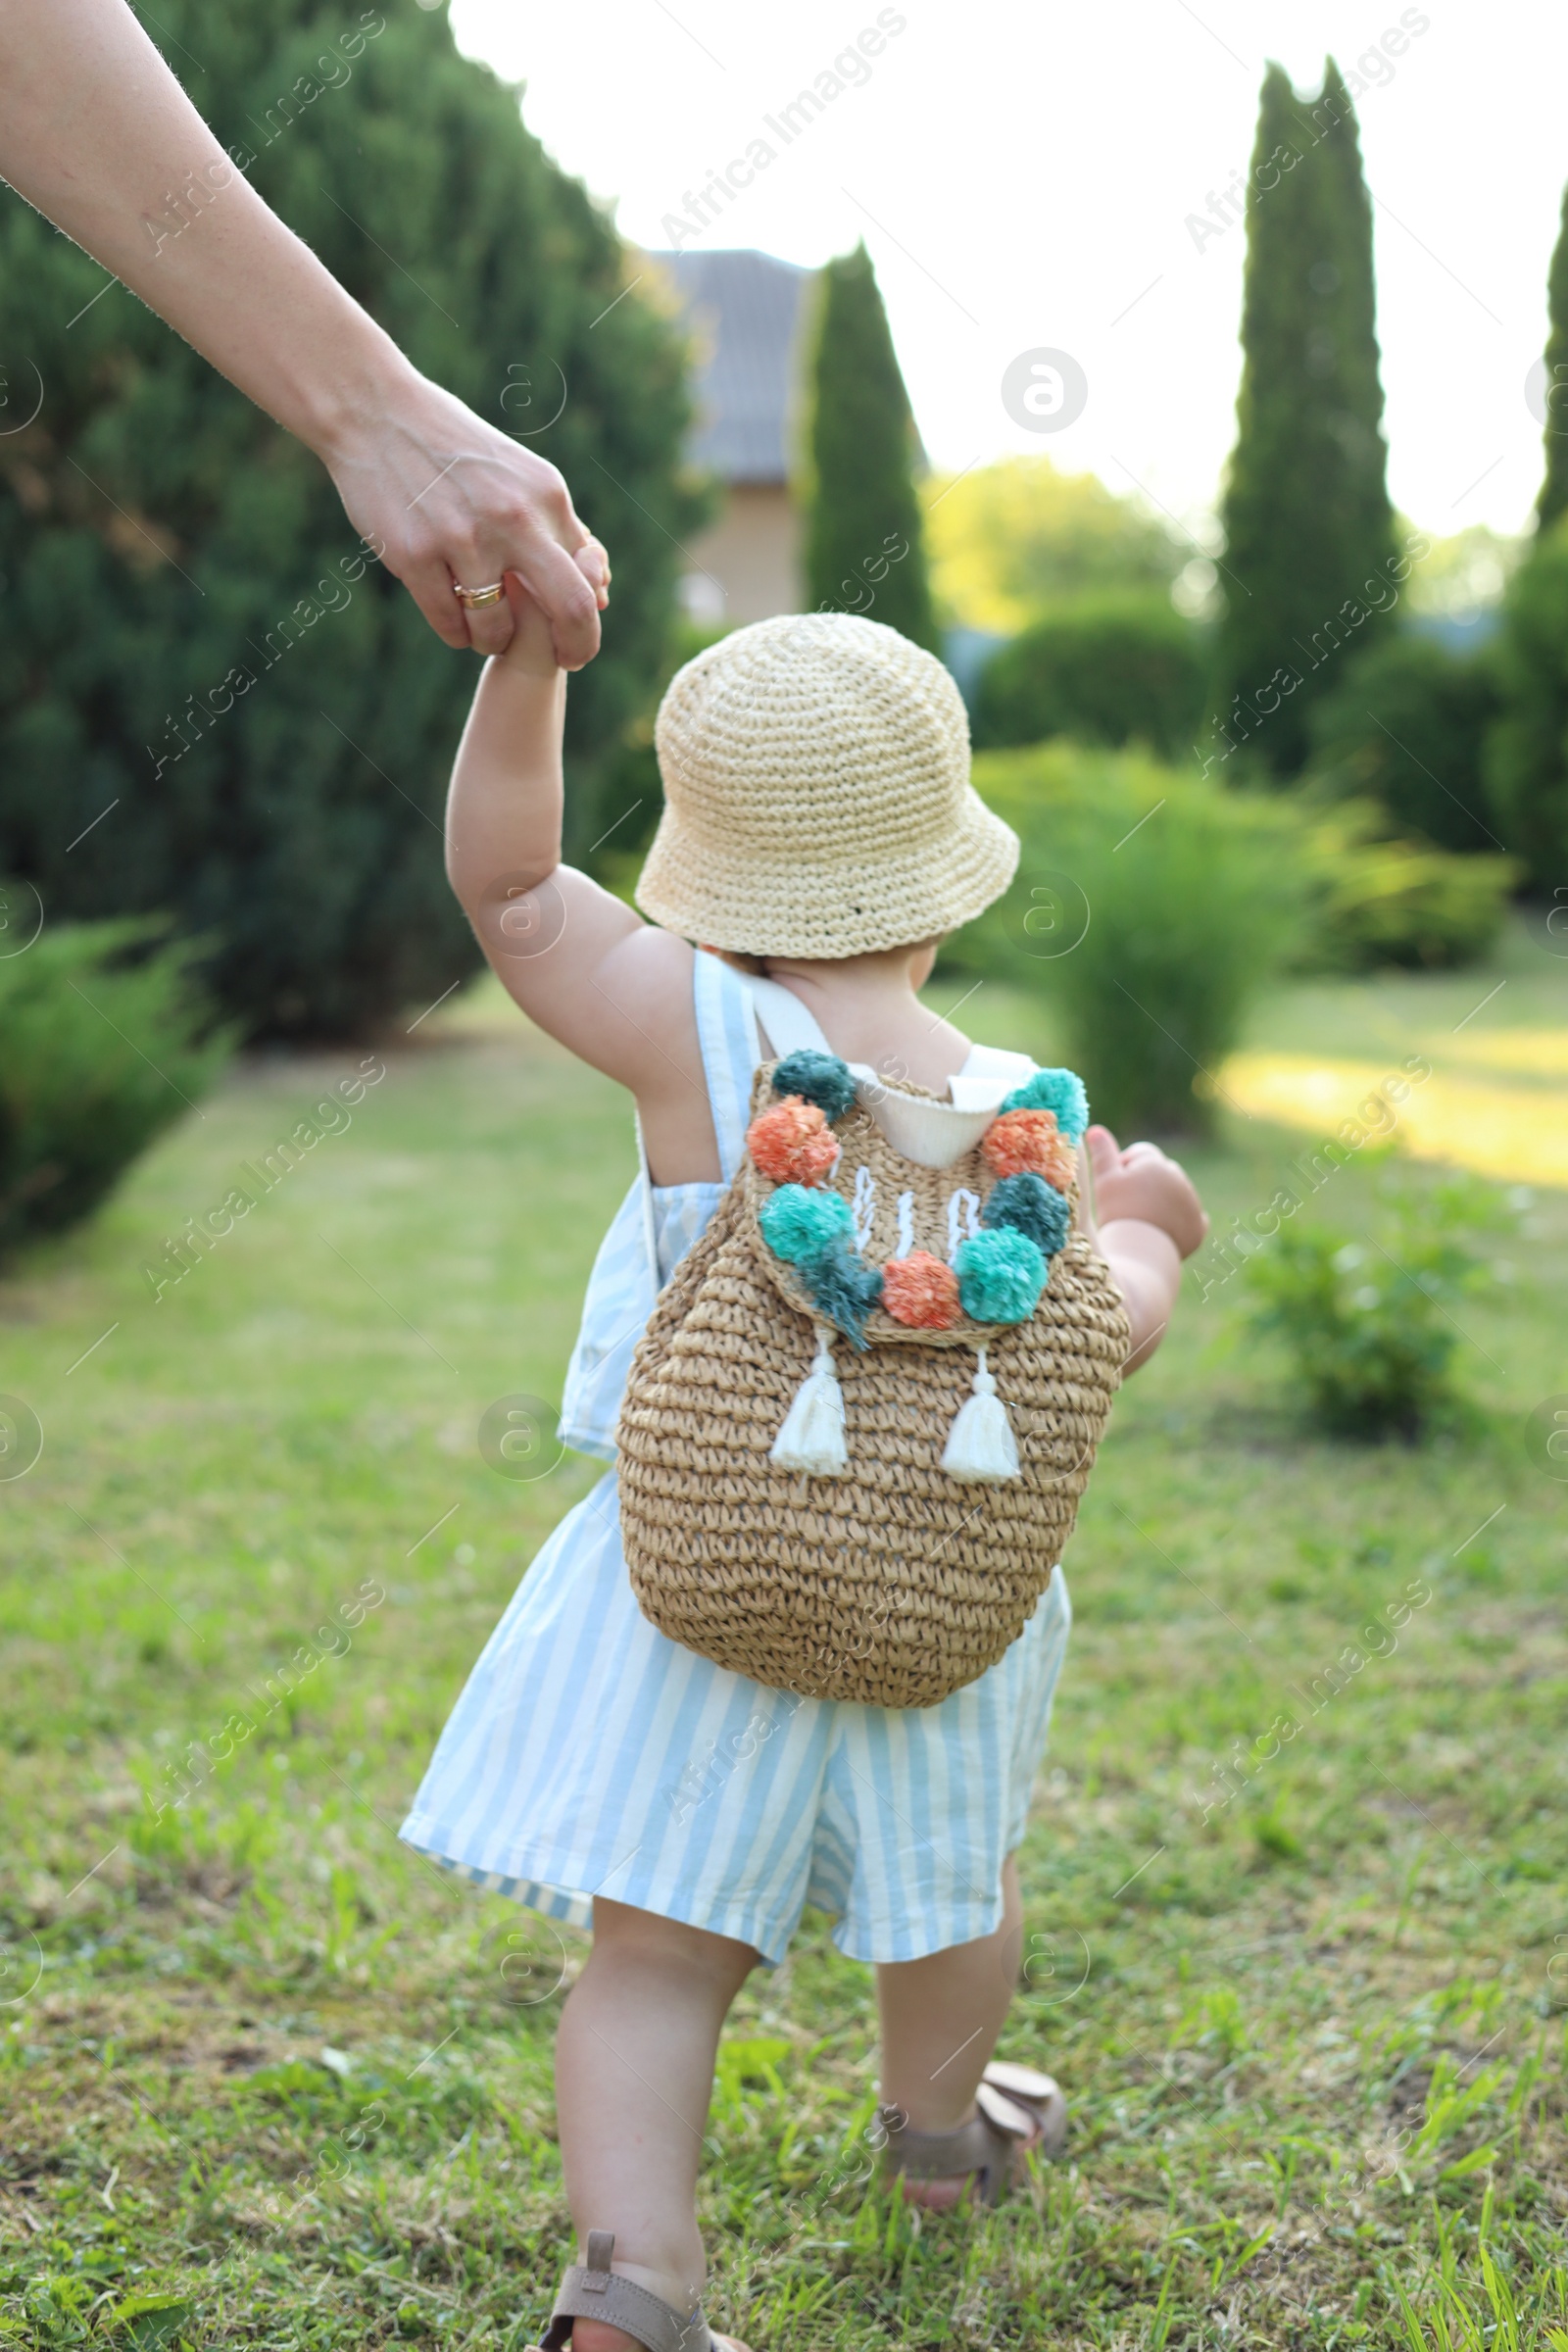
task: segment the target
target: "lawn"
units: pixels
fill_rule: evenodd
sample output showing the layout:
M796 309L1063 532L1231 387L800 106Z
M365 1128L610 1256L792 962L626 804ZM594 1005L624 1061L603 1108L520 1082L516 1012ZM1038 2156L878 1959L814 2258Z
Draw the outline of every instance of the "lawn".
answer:
M264 1157L361 1058L251 1059L143 1163L98 1222L0 1282L0 1390L37 1416L41 1456L1 1488L7 1827L0 2026L0 2341L262 2346L527 2345L541 2329L567 2242L551 2094L552 2027L585 1940L454 1884L398 1845L394 1831L461 1680L542 1537L597 1472L543 1444L525 1480L496 1475L477 1431L504 1398L557 1398L589 1257L632 1166L624 1101L481 994L383 1048L360 1102L176 1283L164 1248ZM1463 1309L1469 1418L1424 1449L1327 1443L1304 1428L1283 1360L1246 1332L1233 1284L1187 1298L1164 1349L1122 1397L1068 1560L1078 1621L1026 1849L1029 1958L1003 2050L1058 2072L1074 2108L1067 2158L995 2215L918 2220L862 2180L875 2079L870 1984L811 1915L785 1969L752 1979L725 2042L703 2185L715 2319L765 2352L952 2345L1568 2346L1563 2070L1568 2000L1563 1491L1526 1442L1529 1412L1564 1387L1568 1192L1539 1186L1504 1247L1516 1277ZM1249 1049L1275 1117L1293 1117L1302 1072L1421 1054L1484 1127L1501 1104L1526 1142L1565 1115L1562 968L1520 933L1494 972L1298 989L1267 1006ZM1268 1122L1248 1090L1193 1163L1220 1228L1264 1202L1306 1135ZM960 1016L996 1042L1050 1046L1036 1008L994 990ZM1351 1232L1366 1215L1370 1174L1358 1159L1313 1206Z

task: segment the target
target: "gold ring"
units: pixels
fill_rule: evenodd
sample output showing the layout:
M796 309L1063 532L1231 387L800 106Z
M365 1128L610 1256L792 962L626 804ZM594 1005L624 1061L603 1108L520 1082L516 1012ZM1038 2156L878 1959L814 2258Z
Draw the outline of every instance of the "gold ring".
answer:
M465 609L469 611L491 607L503 601L506 593L504 580L479 589L469 589L459 583L454 583L454 593Z

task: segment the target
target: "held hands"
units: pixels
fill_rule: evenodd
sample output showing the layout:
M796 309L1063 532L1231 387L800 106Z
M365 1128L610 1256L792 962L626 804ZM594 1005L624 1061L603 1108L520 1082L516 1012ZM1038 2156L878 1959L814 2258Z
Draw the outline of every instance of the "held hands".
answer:
M1127 1218L1153 1225L1167 1236L1182 1258L1190 1256L1200 1245L1208 1230L1208 1220L1192 1183L1181 1166L1151 1142L1138 1142L1122 1150L1110 1130L1099 1125L1089 1127L1085 1139L1090 1157L1097 1222L1102 1226Z
M514 628L509 642L496 658L507 674L553 682L564 666L558 658L550 616L540 602L531 594L516 571L509 568L503 575L507 594L506 604L493 610L509 613ZM603 610L607 591L598 590L599 608Z
M414 597L431 627L450 645L500 654L514 635L513 598L467 612L453 592L457 583L477 590L514 573L547 617L559 666L575 671L595 657L600 643L599 613L608 602L610 568L605 550L576 515L566 484L555 466L491 426L448 392L411 371L400 392L320 449L351 519Z

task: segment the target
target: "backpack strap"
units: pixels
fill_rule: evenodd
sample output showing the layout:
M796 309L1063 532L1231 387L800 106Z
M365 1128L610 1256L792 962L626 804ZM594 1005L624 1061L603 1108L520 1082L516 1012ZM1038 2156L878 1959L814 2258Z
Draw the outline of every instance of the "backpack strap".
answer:
M715 955L697 948L694 952L694 1006L722 1179L727 1185L741 1161L749 1119L753 1076L760 1058L756 1010L748 982Z
M778 1059L804 1049L829 1053L833 1051L815 1018L798 997L780 983L765 979L751 979L744 982Z

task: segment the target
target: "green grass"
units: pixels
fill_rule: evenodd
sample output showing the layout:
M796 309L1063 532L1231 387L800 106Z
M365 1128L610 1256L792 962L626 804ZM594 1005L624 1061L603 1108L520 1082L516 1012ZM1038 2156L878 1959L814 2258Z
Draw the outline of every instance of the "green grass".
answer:
M141 1268L358 1059L252 1062L143 1163L99 1222L0 1283L0 1381L43 1425L37 1466L1 1490L8 1978L0 1987L0 2341L367 2347L398 2340L522 2347L541 2329L567 2241L550 2084L553 2021L585 1940L448 1884L393 1835L461 1681L541 1538L596 1472L573 1457L532 1486L497 1478L476 1449L479 1416L505 1395L557 1396L589 1256L632 1165L622 1100L530 1031L434 1020L396 1053L353 1115L155 1304ZM1073 2102L1068 2159L993 2216L920 2221L862 2180L875 2069L870 1983L810 1916L784 1970L751 1980L726 2040L703 2187L715 2318L764 2352L951 2345L1529 2347L1568 2328L1563 2076L1568 1970L1562 1732L1568 1674L1561 1584L1564 1493L1528 1456L1524 1416L1562 1386L1568 1196L1540 1196L1514 1253L1529 1276L1465 1312L1469 1422L1423 1451L1330 1445L1303 1429L1280 1361L1246 1337L1228 1292L1187 1300L1165 1348L1123 1397L1068 1560L1078 1620L1024 1861L1030 1960L1002 2048L1058 2071ZM1492 981L1470 976L1298 992L1269 1009L1256 1042L1369 1051L1455 1023ZM1196 1164L1218 1222L1256 1205L1300 1139L1240 1125ZM269 1693L271 1711L177 1808L177 1759ZM1524 971L1482 1020L1558 1021L1544 972ZM991 994L982 1033L1046 1049L1033 1007ZM1335 1178L1335 1221L1365 1213L1364 1172ZM325 1627L317 1663L285 1694L277 1672ZM1339 1657L1346 1687L1314 1701L1312 1684Z

